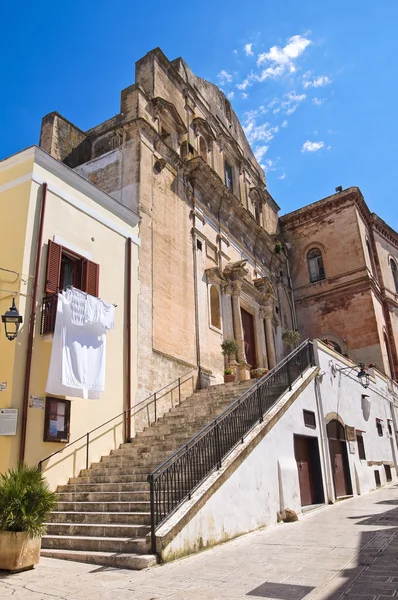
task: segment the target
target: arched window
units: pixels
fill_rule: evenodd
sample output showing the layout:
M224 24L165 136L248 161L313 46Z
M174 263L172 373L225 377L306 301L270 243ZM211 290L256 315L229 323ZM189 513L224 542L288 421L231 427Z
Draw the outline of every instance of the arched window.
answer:
M220 297L218 288L215 285L211 285L210 290L210 322L212 326L220 330L221 330L221 322L220 301Z
M329 439L336 440L345 441L346 438L344 426L338 421L336 419L332 419L327 425L327 435Z
M322 253L318 248L314 248L307 253L307 259L309 274L310 281L311 283L319 281L325 279L325 273L323 264Z
M199 151L200 155L205 162L207 162L207 147L205 139L201 136L199 138Z
M398 276L397 265L395 261L391 258L390 261L390 267L392 272L395 288L396 293L398 293Z

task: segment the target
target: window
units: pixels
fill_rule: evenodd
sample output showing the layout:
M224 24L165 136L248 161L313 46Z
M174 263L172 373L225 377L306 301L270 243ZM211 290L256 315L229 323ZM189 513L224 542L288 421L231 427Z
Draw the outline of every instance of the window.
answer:
M218 289L215 285L211 285L210 290L210 313L211 317L210 320L211 326L221 330L221 321L220 302L220 298Z
M375 470L374 473L376 487L380 487L381 485L380 475L379 470Z
M382 420L377 418L376 419L376 425L377 431L379 436L383 436L383 429Z
M233 191L233 169L231 165L226 161L225 162L225 183L226 187L232 191Z
M196 241L197 249L200 251L202 251L202 241L198 239Z
M51 295L55 294L69 285L71 285L94 296L98 296L99 292L99 265L90 261L83 257L58 244L49 240L48 245L47 268L45 286L45 290L46 294Z
M316 424L315 413L312 411L307 410L303 410L304 422L306 427L309 427L314 429L316 428Z
M205 139L201 136L199 138L199 151L200 155L205 162L207 162L207 147Z
M390 465L385 464L384 466L386 478L387 482L391 482L392 480L391 469Z
M391 420L388 420L387 422L388 432L391 437L393 434L392 424Z
M398 293L398 275L397 266L396 262L392 259L390 259L390 267L392 272L395 288L395 292Z
M308 252L307 257L309 276L311 283L323 280L325 279L325 273L323 264L322 253L318 248L314 248Z
M46 398L45 418L44 441L47 442L69 443L70 424L70 401L66 400L61 400L49 397Z
M360 460L366 460L366 457L364 445L364 441L363 436L361 432L356 432L356 436L358 449L358 455Z
M180 155L183 160L185 160L193 157L195 153L194 149L192 145L186 141L183 141L180 147Z

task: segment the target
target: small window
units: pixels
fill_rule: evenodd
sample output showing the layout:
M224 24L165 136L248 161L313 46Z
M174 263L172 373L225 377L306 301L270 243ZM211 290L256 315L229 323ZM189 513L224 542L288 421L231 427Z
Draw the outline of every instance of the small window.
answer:
M356 435L358 450L358 455L360 460L366 460L366 455L364 445L364 441L363 436L361 432L357 432Z
M196 242L197 248L199 251L203 251L202 250L203 245L201 240L197 239Z
M46 400L45 419L44 441L47 442L69 443L70 424L70 401L66 400L61 400L49 397L47 397Z
M314 429L316 428L316 422L315 413L312 411L307 410L303 410L303 413L305 426Z
M384 466L386 478L387 482L391 482L392 480L391 469L390 465L385 464Z
M387 422L388 432L391 437L393 434L392 424L391 420L388 420Z
M307 253L307 259L309 274L310 281L311 283L323 280L325 279L325 273L323 263L322 253L318 248L314 248Z
M226 187L232 191L233 191L233 169L231 165L226 161L225 162L225 183Z
M377 431L379 436L383 436L383 429L382 420L376 418L376 425Z
M396 262L392 259L390 259L390 267L392 272L395 288L395 292L398 293L398 273L397 266Z
M200 155L205 162L207 162L207 147L205 139L201 136L199 138L199 151Z
M380 487L381 485L380 475L379 470L375 470L374 473L376 487Z
M215 285L211 285L210 290L210 311L211 317L210 321L212 326L220 330L221 330L221 321L220 302L220 298L219 291Z

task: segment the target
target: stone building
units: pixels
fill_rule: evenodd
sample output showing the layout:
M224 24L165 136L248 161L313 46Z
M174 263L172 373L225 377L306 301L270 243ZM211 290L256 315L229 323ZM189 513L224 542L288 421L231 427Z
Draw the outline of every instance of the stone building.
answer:
M352 356L357 362L374 363L389 376L398 378L398 234L375 214L370 212L359 189L351 187L282 217L280 222L285 240L290 245L289 254L298 324L302 337L325 338L335 346L338 351Z
M286 257L277 247L279 238L278 206L267 191L265 177L252 152L239 121L226 97L215 85L195 76L181 58L170 62L160 49L154 49L136 63L136 83L121 92L120 113L85 133L57 113L52 113L43 118L40 146L140 215L140 286L138 326L138 348L139 399L197 366L214 383L221 382L225 364L220 345L224 338L236 338L239 348L234 364L240 379L248 379L252 369L272 367L286 354L281 338L281 331L294 328L294 304L288 284Z

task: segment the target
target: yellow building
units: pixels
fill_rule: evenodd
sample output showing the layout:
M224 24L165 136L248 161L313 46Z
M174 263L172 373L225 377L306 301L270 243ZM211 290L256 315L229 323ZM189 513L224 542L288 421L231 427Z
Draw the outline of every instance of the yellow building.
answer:
M98 429L91 437L88 458L86 454L86 438L70 447L64 446L129 408L136 393L138 264L138 217L134 212L38 147L31 147L0 162L0 208L2 216L2 230L0 240L0 314L5 315L14 301L23 321L16 339L8 341L2 322L0 335L0 473L22 460L32 466L60 449L66 449L42 464L52 487L65 481L85 467L87 459L91 463L118 446L123 438L123 415ZM67 283L115 306L115 328L106 332L105 387L96 400L55 396L51 398L45 391L49 368L55 320L57 292ZM58 431L52 431L49 424L58 422Z

